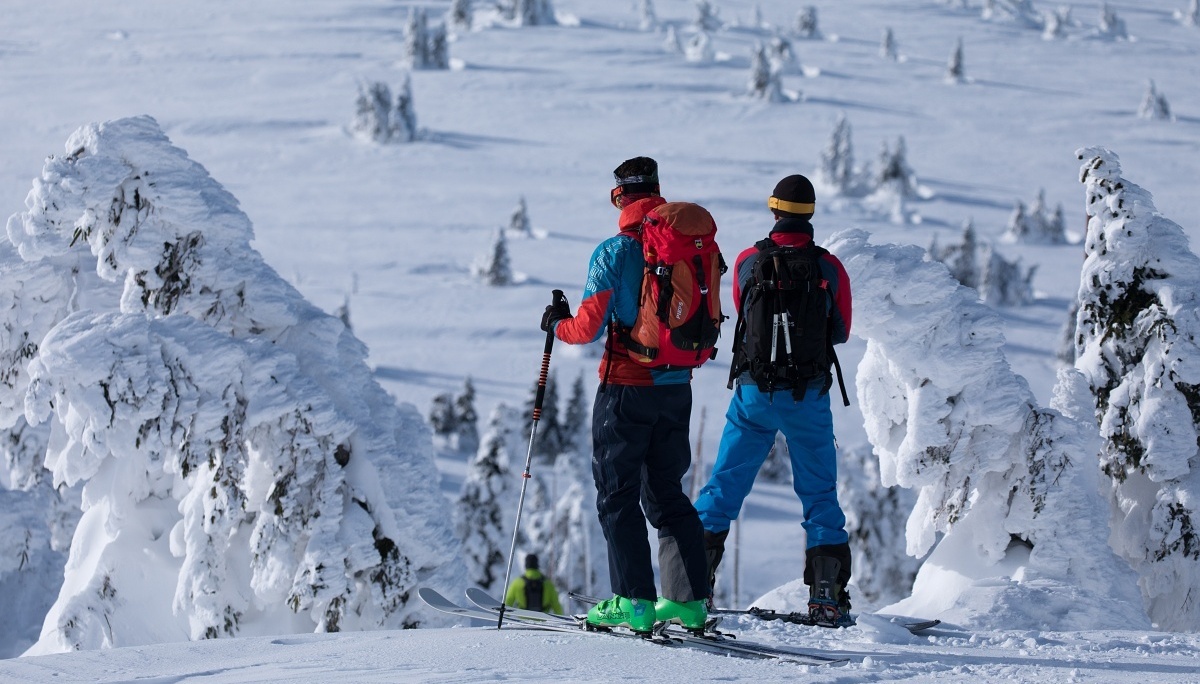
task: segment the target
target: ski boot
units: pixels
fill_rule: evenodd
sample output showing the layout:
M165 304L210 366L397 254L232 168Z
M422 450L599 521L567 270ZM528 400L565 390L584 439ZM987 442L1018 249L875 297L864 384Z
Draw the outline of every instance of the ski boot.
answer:
M849 596L845 589L837 584L837 577L842 565L838 559L826 556L818 556L811 559L813 574L813 582L810 586L810 597L808 605L809 617L817 625L825 627L846 627L855 624L849 612L850 608Z
M713 599L715 595L716 575L717 568L723 556L725 542L730 530L718 532L712 532L705 530L703 537L704 541L707 564L710 594L705 602L707 609L713 609Z
M626 627L637 633L645 635L651 634L657 620L654 602L638 599L630 599L617 595L610 599L604 600L589 609L586 620L588 627L599 628Z
M706 628L708 616L708 607L705 599L683 602L677 602L660 596L655 605L655 613L658 620L667 623L681 624L687 630L697 634L702 634Z

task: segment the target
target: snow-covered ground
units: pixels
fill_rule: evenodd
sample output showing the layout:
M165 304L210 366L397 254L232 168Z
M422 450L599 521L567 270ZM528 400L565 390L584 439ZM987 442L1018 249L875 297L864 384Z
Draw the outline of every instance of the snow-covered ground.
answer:
M908 224L893 223L889 211L826 196L818 197L817 241L845 228L865 228L875 244L955 242L968 219L984 240L998 241L1017 199L1030 205L1039 190L1065 209L1068 231L1077 237L1085 230L1077 148L1098 144L1120 153L1125 175L1153 193L1158 209L1197 239L1200 225L1194 190L1200 138L1200 29L1175 19L1187 0L1108 3L1127 24L1128 41L1096 36L1101 2L1033 3L1041 10L1072 9L1063 39L1044 40L1041 31L1001 16L982 20L980 2L890 1L818 2L822 39L791 41L799 60L782 77L788 102L768 103L746 96L751 47L771 34L750 21L757 6L764 21L790 31L799 6L782 0L716 2L727 27L713 34L714 62L696 63L664 50L665 32L640 31L636 4L555 0L562 26L460 30L450 48L453 69L415 71L411 83L422 138L413 144L372 145L348 135L360 80L402 84L403 30L411 7L444 10L450 3L379 0L286 2L120 3L48 0L8 5L0 45L1 210L16 214L48 154L63 154L65 140L83 124L145 114L234 196L255 226L254 247L307 298L329 312L346 303L355 334L368 345L375 378L398 400L427 413L431 397L474 380L483 417L497 401L520 406L537 376L543 337L536 323L553 287L577 304L588 254L615 226L608 197L613 166L642 153L658 158L666 197L700 202L718 219L720 242L730 254L760 238L770 226L764 200L778 178L795 172L812 175L839 115L851 122L857 159L873 162L878 148L902 135L925 197L908 202ZM870 622L835 634L779 625L737 624L748 637L845 652L853 662L837 671L731 660L591 637L466 629L234 639L0 661L0 681L372 681L617 680L629 675L695 680L808 678L813 681L1200 681L1200 636L1151 632L964 631L952 626L927 639L873 627ZM1002 244L999 251L1036 269L1036 302L1003 310L1007 359L1043 406L1051 400L1060 330L1079 282L1082 247ZM740 601L746 604L799 576L803 544L799 506L786 485L759 484L748 503L740 530ZM535 235L508 241L518 285L489 289L469 274L522 197L527 203ZM711 463L728 397L723 359L696 372L693 438ZM580 374L594 387L597 350L557 346L551 366L563 387ZM834 409L839 441L848 450L866 445L865 421L851 381L852 407ZM657 0L657 18L686 40L692 0ZM1148 79L1170 100L1174 122L1137 117ZM964 45L965 82L947 83L945 67L959 37ZM445 460L441 490L456 496L465 471L462 462ZM852 374L866 344L854 339L839 356ZM900 60L880 58L880 37L892 28Z

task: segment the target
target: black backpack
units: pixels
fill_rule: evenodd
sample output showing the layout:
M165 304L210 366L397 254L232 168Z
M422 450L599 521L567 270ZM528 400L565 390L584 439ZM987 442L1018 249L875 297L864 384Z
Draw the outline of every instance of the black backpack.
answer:
M535 579L525 577L525 587L526 609L534 611L543 611L543 579L539 578Z
M739 375L747 373L761 391L769 393L784 389L790 390L797 400L802 399L809 383L816 378L824 378L823 393L832 386L831 365L837 369L839 384L845 405L849 403L837 358L833 348L830 311L833 304L828 282L824 279L818 261L829 252L819 246L793 247L780 246L768 237L754 245L759 250L752 264L751 276L743 288L734 340L734 355L729 382L730 389Z

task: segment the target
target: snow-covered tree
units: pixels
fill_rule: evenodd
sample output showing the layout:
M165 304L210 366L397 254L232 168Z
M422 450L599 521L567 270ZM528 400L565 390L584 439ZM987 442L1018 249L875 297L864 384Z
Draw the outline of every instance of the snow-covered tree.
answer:
M723 27L723 23L719 17L719 9L709 0L694 0L695 13L692 24L695 29L698 33L708 33L716 31Z
M1060 362L1072 367L1076 361L1076 351L1077 323L1079 307L1079 298L1072 298L1067 313L1066 319L1060 329L1058 347L1056 351L1056 357Z
M512 523L509 519L510 510L515 513L515 501L510 466L513 456L513 433L520 420L511 407L500 402L493 411L478 451L467 472L455 511L455 528L462 543L466 562L468 580L484 589L494 589L494 593L500 593L505 574L506 556L510 547Z
M930 247L929 251L931 258L946 265L952 277L964 286L973 289L977 289L981 281L978 256L979 245L973 223L970 219L964 223L961 243L948 245L941 249L935 244Z
M988 0L984 5L981 12L981 17L986 21L1001 20L1013 23L1028 28L1043 28L1043 16L1034 8L1031 0Z
M1035 300L1032 280L1036 270L1036 265L1023 270L1019 261L1008 261L991 245L983 245L982 268L978 289L981 299L990 306L1017 306L1027 304Z
M767 56L766 49L762 43L756 43L752 51L751 72L748 87L748 92L751 97L769 102L781 102L785 100L782 90L780 70Z
M817 7L810 5L804 7L798 12L795 22L795 35L800 38L805 39L822 39L822 34L819 27Z
M11 489L0 482L0 609L5 617L0 623L0 657L11 658L19 656L38 639L44 617L52 605L61 585L66 559L67 544L56 546L53 532L65 503L46 477L30 484L26 489Z
M1174 120L1169 104L1165 96L1157 91L1154 79L1149 79L1146 92L1139 107L1138 114L1139 118L1162 120Z
M667 52L673 54L684 54L684 50L674 26L668 24L663 44L663 49Z
M564 452L576 451L581 453L586 452L590 449L590 433L588 429L590 421L590 410L582 373L579 373L572 385L571 393L568 398L563 418L561 422L562 442Z
M888 189L906 198L916 196L918 188L918 182L915 172L908 163L907 156L907 147L903 136L899 136L894 147L890 148L886 141L882 145L874 181L875 190Z
M411 142L417 139L418 135L417 121L411 83L411 78L409 74L405 73L400 87L397 92L396 101L391 117L390 140L405 142Z
M1200 0L1190 0L1187 10L1182 11L1178 10L1174 13L1175 17L1183 24L1187 26L1200 26Z
M965 73L962 38L959 38L948 62L945 79L949 83L962 83L966 81Z
M411 69L449 69L447 29L445 23L439 22L430 28L426 11L422 8L412 8L410 12L405 34L404 49L405 62ZM452 19L458 21L457 14L452 14ZM455 13L462 9L453 9ZM466 20L469 27L469 16Z
M1030 303L1034 298L1032 280L1037 268L1022 269L1019 262L1009 262L990 244L979 242L972 223L968 221L964 226L962 243L940 247L935 244L928 250L931 259L945 264L950 273L960 284L977 290L982 301L993 306L1015 306Z
M461 393L454 399L453 410L457 424L454 433L455 446L459 451L467 453L476 453L479 446L478 415L475 407L476 391L469 375L465 380Z
M899 60L898 50L893 31L891 27L885 27L882 36L880 48L880 56L887 60L895 62Z
M450 8L447 14L447 23L456 28L462 30L468 30L472 27L473 15L472 0L451 0Z
M1124 20L1115 13L1106 1L1101 4L1101 11L1098 28L1096 30L1096 36L1103 39L1114 40L1127 40L1129 38Z
M714 61L715 57L715 51L713 47L709 33L705 31L699 31L690 38L683 50L686 60L690 62L701 63L706 63Z
M799 58L789 39L782 35L776 34L771 37L766 44L765 52L770 68L781 74L785 71L791 71L803 73Z
M855 333L867 339L866 351L857 371L856 383L867 435L879 459L881 484L917 490L917 500L906 525L907 553L918 558L933 550L919 571L912 596L884 611L916 615L936 610L942 617L964 623L1013 629L1028 628L1088 629L1147 624L1129 567L1114 555L1102 535L1077 533L1082 529L1105 529L1110 515L1097 489L1098 474L1089 462L1096 446L1093 434L1071 413L1038 407L1025 380L1014 374L1002 351L1004 320L954 281L941 264L925 260L919 246L870 245L867 232L855 230L836 234L824 245L840 258L856 288ZM1070 396L1062 388L1077 379L1063 373L1055 396ZM1046 610L1028 610L1028 606L1046 604Z
M359 82L355 117L351 125L351 131L357 136L368 141L383 143L391 140L392 130L392 101L390 89L384 82Z
M451 393L447 392L436 395L432 400L428 420L434 434L439 437L446 438L455 433L458 427L458 422Z
M363 346L338 319L313 306L273 271L250 245L253 228L234 197L169 141L153 118L142 116L82 127L68 139L64 155L49 158L27 199L27 210L8 219L10 247L0 247L0 278L6 299L0 391L0 429L11 431L23 416L33 426L52 426L43 461L57 484L82 486L82 512L61 588L32 653L234 635L249 623L257 634L415 626L427 618L411 598L418 579L448 588L462 580L462 568L450 525L434 512L440 501L430 432L414 406L396 404L374 379Z
M1002 237L1003 241L1035 244L1067 244L1067 239L1061 205L1053 212L1049 211L1046 204L1044 189L1040 189L1032 205L1027 209L1023 201L1017 200Z
M856 190L857 180L855 172L851 125L844 115L839 115L830 139L820 156L821 164L817 172L818 181L839 194L849 194Z
M521 196L509 220L508 233L512 235L531 236L532 230L528 214L526 202L524 196Z
M557 550L553 572L562 596L569 592L596 595L608 590L607 571L608 564L607 547L596 511L596 489L592 473L590 448L585 450L567 452L556 463L555 468L558 480L567 484L556 502L553 520L555 525L554 537ZM581 606L569 607L564 600L564 608L574 612L585 608Z
M548 26L557 24L555 13L552 0L514 0L512 7L512 19L517 26Z
M653 0L638 0L639 27L641 31L652 31L657 29L659 24L654 5Z
M766 482L787 483L791 481L792 472L789 453L786 440L781 432L776 432L774 444L759 470L757 480Z
M1200 626L1200 450L1200 258L1190 251L1184 229L1157 212L1149 192L1122 177L1118 155L1099 147L1078 150L1089 218L1079 296L1076 366L1086 379L1103 445L1099 462L1111 482L1111 503L1118 520L1110 542L1135 567L1152 621L1162 630L1197 630Z
M358 96L356 102L356 114L350 128L352 133L363 140L380 143L397 142L410 142L417 138L417 126L411 90L411 78L406 74L393 106L390 88L383 82L360 82Z
M559 403L556 376L552 370L546 380L542 404L533 451L534 456L544 463L552 463L564 449L564 440L562 424L559 418ZM534 403L538 392L538 385L536 382L524 407L522 430L523 435L528 439L532 431Z
M1043 16L1043 29L1042 36L1044 40L1052 40L1061 39L1066 36L1066 27L1071 24L1070 7L1062 7L1045 12Z
M514 280L504 230L499 228L495 233L495 235L490 254L473 265L473 271L485 284L493 286L507 286L513 284Z
M909 595L921 561L905 553L906 544L904 522L916 504L917 497L912 491L898 486L886 487L880 482L879 461L868 447L839 454L838 498L846 517L846 530L850 537L854 575L853 582L869 604L878 606L896 602Z

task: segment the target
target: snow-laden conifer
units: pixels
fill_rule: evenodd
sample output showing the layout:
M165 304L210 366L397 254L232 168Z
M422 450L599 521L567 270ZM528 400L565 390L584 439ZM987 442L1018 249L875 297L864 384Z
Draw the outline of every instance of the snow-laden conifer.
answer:
M1031 303L1035 299L1032 281L1036 270L1036 265L1024 270L1019 261L1008 261L992 244L985 244L982 249L980 282L978 289L981 299L990 306L1017 306Z
M510 466L518 450L515 435L520 420L513 408L501 403L494 408L477 452L469 467L455 510L455 528L461 542L466 563L468 581L499 596L503 590L506 556L510 547L512 524L511 516L515 516L516 501Z
M1129 38L1125 23L1111 7L1107 2L1102 2L1099 23L1094 35L1099 38L1109 40L1128 40Z
M1089 218L1079 296L1076 366L1086 378L1103 444L1099 462L1111 483L1112 510L1118 521L1110 541L1138 572L1151 619L1162 630L1194 630L1200 627L1200 453L1197 446L1200 432L1200 261L1190 249L1182 227L1157 212L1149 192L1122 177L1118 155L1101 147L1078 150Z
M723 21L719 18L720 10L711 0L693 0L695 10L692 23L693 28L699 33L708 33L716 31L723 27Z
M1154 79L1149 79L1147 89L1138 110L1138 116L1145 119L1166 120L1174 120L1169 103L1164 95L1158 92Z
M916 615L936 610L945 618L972 624L1011 628L1045 628L1049 619L1058 629L1089 629L1146 624L1128 566L1114 556L1102 534L1078 535L1079 529L1106 529L1109 513L1096 488L1098 474L1089 464L1095 444L1085 438L1090 433L1075 417L1037 406L1026 381L1013 373L1003 354L1003 319L958 285L940 263L923 260L923 250L914 246L870 245L864 231L847 231L834 235L825 245L843 261L855 289L855 333L867 339L866 352L857 370L856 384L868 438L880 460L880 482L885 486L899 485L917 491L917 501L906 526L907 552L917 558L933 550L918 574L912 597L884 611ZM1048 609L1035 614L1026 609L1029 602L1045 603Z
M918 182L916 174L907 160L907 147L903 136L899 136L893 148L885 141L882 145L878 161L878 166L874 180L875 191L886 189L906 198L917 196Z
M521 196L510 218L507 230L509 235L528 237L532 235L532 230L530 221L528 215L527 205L524 196Z
M568 398L562 422L562 442L565 452L576 451L583 453L589 451L591 443L589 437L590 410L582 373L580 373L572 384L571 393Z
M372 142L385 143L392 138L392 100L390 88L384 82L359 82L355 116L351 126L351 131L360 138Z
M246 625L261 633L413 626L426 619L411 599L419 575L442 587L462 580L451 526L433 512L439 503L429 430L412 405L397 406L375 381L365 361L367 349L336 319L307 302L251 249L252 227L233 197L165 136L153 118L138 117L82 127L67 142L66 155L50 158L28 197L27 210L8 219L7 231L15 252L5 251L1 279L21 278L6 316L7 342L24 345L3 354L20 362L3 370L8 382L0 386L0 427L12 429L21 408L29 423L54 426L43 462L58 483L83 485L82 513L63 584L34 653L238 634ZM130 557L145 559L137 569L119 561Z
M542 405L536 435L533 439L533 455L543 463L553 463L563 449L563 441L562 426L559 419L559 402L556 375L552 370L546 379ZM522 422L522 434L528 439L532 433L534 407L539 388L538 383L534 383L524 407Z
M418 135L415 110L411 89L411 80L407 72L393 104L391 90L388 85L382 82L359 82L355 117L349 128L356 137L369 142L383 143L396 142L412 142Z
M1076 342L1079 305L1078 297L1073 297L1070 302L1065 320L1060 328L1058 346L1056 350L1056 359L1066 365L1074 367L1077 357Z
M470 30L472 26L473 16L472 0L451 0L451 4L446 17L447 23L454 28L461 30Z
M445 439L457 430L457 418L451 393L445 392L432 397L428 420L435 436Z
M1042 29L1044 20L1041 14L1035 9L1031 0L987 0L981 11L981 16L985 21L1000 20L1010 22L1026 28Z
M967 220L963 226L961 243L951 244L940 248L936 243L930 247L929 252L932 259L942 262L948 269L952 277L965 287L976 289L980 282L980 271L978 258L979 246L973 221Z
M427 50L428 46L428 22L426 10L420 7L414 7L409 10L408 21L406 25L403 50L406 61L409 67L415 69L424 69L428 60Z
M846 516L846 530L849 535L853 564L853 584L870 604L879 606L897 602L910 594L921 561L906 554L905 523L917 500L915 492L898 486L884 487L880 480L878 459L868 447L839 452L838 500Z
M708 63L714 61L715 57L715 53L709 33L705 31L699 31L689 38L684 49L685 59L690 62L701 63Z
M1200 0L1190 0L1186 10L1179 10L1175 11L1174 15L1176 19L1186 26L1200 26Z
M845 115L839 115L830 139L820 155L821 164L817 172L817 181L839 194L850 194L857 189L857 180L855 170L851 126Z
M1045 198L1044 189L1040 189L1032 205L1027 208L1023 201L1017 199L1001 239L1006 242L1016 242L1032 244L1066 244L1068 239L1066 234L1061 203L1054 212L1049 211Z
M663 46L664 51L673 54L684 54L684 49L681 43L678 35L673 24L667 26L666 34L664 39Z
M478 415L475 407L476 393L472 379L468 376L465 380L462 390L453 402L453 410L456 421L456 428L453 434L454 446L458 451L466 453L476 453L479 446Z
M761 43L756 43L752 50L751 71L748 87L748 92L751 97L769 102L781 102L785 100L782 90L780 70L776 63L768 58L765 46Z
M818 14L816 6L808 5L798 11L795 22L795 35L800 38L814 40L823 38L819 26Z
M945 80L948 83L962 83L966 81L962 38L959 38L948 62L946 71Z
M411 76L406 72L400 87L397 91L395 105L391 113L390 128L390 141L413 142L419 135L411 84Z
M555 531L554 538L558 546L553 572L560 594L575 592L594 596L610 590L607 575L608 561L607 546L596 512L596 490L591 464L590 447L568 452L556 461L555 469L559 482L565 483L556 503L554 513ZM564 608L572 611L587 610L584 606L577 605L572 608L564 601Z
M521 26L539 26L556 25L557 21L552 0L515 0L513 7L513 18L516 25Z
M504 229L495 230L492 246L488 255L473 264L472 271L481 281L490 286L507 286L514 283L514 275L512 271Z
M885 27L883 31L880 47L880 56L887 60L895 62L899 60L899 55L893 31L891 27Z
M639 29L643 31L652 31L657 29L659 24L654 5L653 0L638 0Z
M1042 36L1044 40L1051 40L1066 38L1066 29L1071 23L1071 7L1061 7L1056 9L1045 12L1043 16L1043 29Z

